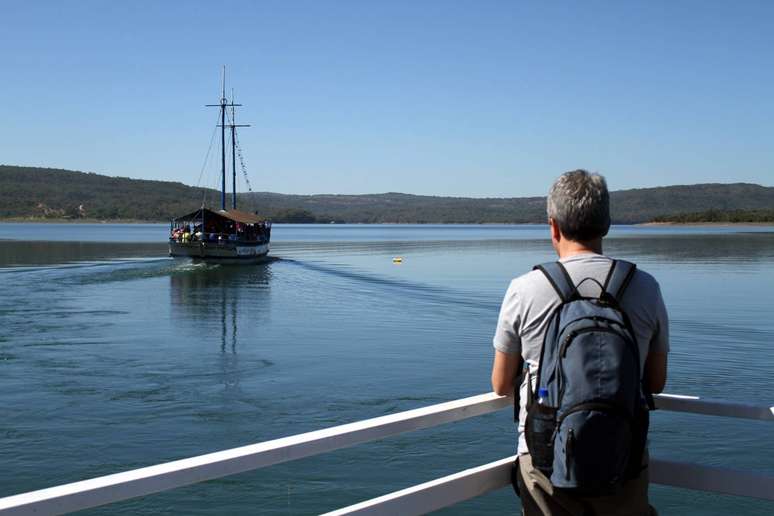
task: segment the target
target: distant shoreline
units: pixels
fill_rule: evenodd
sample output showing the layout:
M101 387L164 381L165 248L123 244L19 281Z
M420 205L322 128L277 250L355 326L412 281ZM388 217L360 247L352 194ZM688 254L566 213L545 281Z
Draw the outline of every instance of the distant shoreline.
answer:
M774 226L774 222L649 222L645 223L634 224L637 226L648 227L670 226L687 227L724 227L747 226Z
M0 165L0 218L12 222L55 223L167 223L178 215L195 212L207 198L214 201L222 195L218 191L190 186L175 182L114 177L68 170ZM237 200L247 212L260 207L260 215L278 223L348 223L456 224L506 224L531 221L541 224L546 223L546 198L542 196L500 197L472 197L433 195L418 195L395 192L367 194L284 194L273 192L241 192ZM644 222L659 220L683 222L737 220L774 221L774 187L745 183L703 183L609 191L613 220L623 223Z
M0 224L5 223L30 223L70 224L74 225L81 224L163 224L168 222L162 221L139 220L131 219L72 219L50 218L20 217L12 217L10 218L4 218L0 219Z
M54 219L32 218L6 218L0 220L0 224L8 223L29 224L55 224L68 225L91 224L168 224L168 221L137 220L129 219ZM338 222L334 223L318 222L281 222L273 221L274 224L322 225L450 225L469 225L473 226L480 225L514 226L529 225L548 225L544 222L521 222L517 223L505 222L478 222L474 223L458 222Z
M31 224L49 224L68 225L91 224L165 224L169 222L161 221L126 219L74 219L20 218L6 218L0 220L0 224L10 223ZM646 222L631 224L612 224L616 225L632 225L638 227L735 227L739 226L774 227L774 222ZM542 222L513 223L493 222L468 223L430 222L383 222L375 223L345 222L330 225L340 225L344 224L351 225L469 225L473 226L488 225L508 226L535 225L546 225ZM294 224L317 225L328 225L324 223L312 222L314 223L292 223ZM276 222L280 225L285 223Z

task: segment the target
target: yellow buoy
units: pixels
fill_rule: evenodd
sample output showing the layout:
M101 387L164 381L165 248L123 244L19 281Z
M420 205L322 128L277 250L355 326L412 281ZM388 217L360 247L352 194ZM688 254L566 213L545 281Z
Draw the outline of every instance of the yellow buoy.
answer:
M395 257L392 259L393 263L401 263L403 262L403 258L401 257Z

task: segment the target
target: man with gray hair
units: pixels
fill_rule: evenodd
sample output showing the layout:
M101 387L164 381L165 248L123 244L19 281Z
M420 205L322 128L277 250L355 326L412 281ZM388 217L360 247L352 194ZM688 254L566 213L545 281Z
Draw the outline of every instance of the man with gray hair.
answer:
M526 367L517 395L519 406L519 421L518 458L514 483L521 498L524 515L559 515L563 516L588 515L646 515L655 513L648 501L647 450L631 475L610 494L587 496L580 491L554 486L551 479L535 466L525 436L528 400L541 399L547 389L537 389L536 381L546 334L554 314L566 301L548 274L540 270L534 270L511 281L503 300L494 338L495 355L491 378L493 390L500 395L513 394L516 382ZM602 241L610 226L609 195L604 177L582 170L575 170L562 175L552 184L546 204L552 244L560 260L555 269L567 271L564 275L578 297L586 299L602 299L616 261L603 254ZM650 274L632 267L616 305L623 313L639 353L640 374L643 390L654 394L662 391L666 381L668 342L668 318L658 283Z

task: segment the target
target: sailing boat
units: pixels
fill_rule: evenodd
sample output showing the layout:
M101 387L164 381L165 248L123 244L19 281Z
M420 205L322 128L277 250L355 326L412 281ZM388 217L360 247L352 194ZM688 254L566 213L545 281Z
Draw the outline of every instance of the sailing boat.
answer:
M241 106L226 98L225 91L225 68L224 66L221 97L218 104L206 105L210 107L218 107L220 111L221 147L221 202L220 210L210 209L203 205L199 210L173 219L170 226L169 247L169 255L176 258L188 258L197 261L224 263L255 263L263 260L270 250L271 222L253 213L237 209L236 181L236 152L237 142L236 131L238 127L249 127L249 125L236 124L235 108ZM231 208L227 210L226 169L226 128L230 130L232 177L233 186ZM228 125L226 118L228 108L232 109Z

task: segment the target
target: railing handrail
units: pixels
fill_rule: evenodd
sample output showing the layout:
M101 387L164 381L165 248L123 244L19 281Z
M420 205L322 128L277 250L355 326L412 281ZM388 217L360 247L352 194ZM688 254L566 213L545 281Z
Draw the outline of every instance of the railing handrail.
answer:
M326 513L321 516L367 515L424 514L438 510L510 485L510 474L515 455L506 458L426 482Z
M188 485L319 454L394 435L489 413L511 405L511 399L488 393L397 413L203 455L6 497L0 499L0 514L62 514Z
M387 516L395 514L408 515L417 515L439 510L510 485L511 470L515 455L503 459L410 487L326 513L322 516ZM654 458L649 462L649 474L651 482L685 488L774 501L774 477L761 474L718 467L685 463Z
M654 396L657 408L670 411L695 413L706 415L763 420L774 421L774 406L755 405L714 399L705 399L697 396L666 394L659 394Z
M302 458L410 431L426 428L485 414L510 406L513 399L488 393L407 411L226 450L16 495L0 498L0 514L61 514L154 493ZM658 395L657 404L661 409L734 417L774 420L774 407L760 407L723 401L673 395Z

